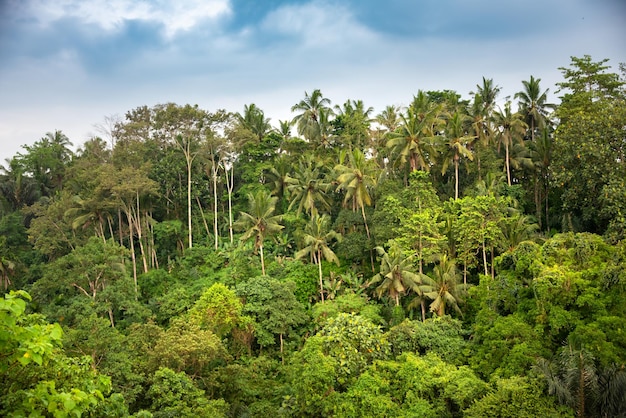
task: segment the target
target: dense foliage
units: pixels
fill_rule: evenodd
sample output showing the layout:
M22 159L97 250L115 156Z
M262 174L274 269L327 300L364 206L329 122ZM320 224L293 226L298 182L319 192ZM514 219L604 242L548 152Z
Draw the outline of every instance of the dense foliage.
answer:
M454 91L419 91L405 108L389 106L377 115L359 99L335 106L316 89L293 106L294 118L273 128L261 109L250 103L240 114L171 103L134 109L112 125L107 138L91 138L75 153L62 131L51 132L6 162L0 177L0 285L6 292L0 303L0 414L4 416L309 417L626 417L626 90L623 76L611 73L606 61L594 62L587 55L562 68L561 104L550 104L538 78L522 81L516 103L499 101L500 87L485 77L466 101Z

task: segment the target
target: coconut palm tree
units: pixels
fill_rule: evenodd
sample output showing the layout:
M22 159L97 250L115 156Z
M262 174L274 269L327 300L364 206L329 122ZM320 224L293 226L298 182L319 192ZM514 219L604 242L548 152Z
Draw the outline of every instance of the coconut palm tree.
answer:
M329 229L330 219L328 215L314 215L306 225L303 237L304 247L296 253L296 258L300 259L306 256L310 256L314 264L318 265L320 291L321 302L324 303L324 288L321 261L324 259L329 262L333 262L339 265L339 259L329 246L332 240L341 241L342 237L341 234Z
M548 117L548 109L553 110L557 107L553 104L547 103L547 96L549 89L541 92L540 84L541 78L536 79L531 75L529 80L522 81L524 88L523 90L515 94L514 98L518 100L519 111L524 117L525 121L529 127L531 139L534 143L536 131L545 128Z
M0 166L0 194L5 200L10 211L15 211L25 206L31 205L39 199L40 195L36 182L29 176L24 173L24 169L17 158L7 159L7 166Z
M546 231L549 231L549 200L550 172L549 168L552 160L553 140L548 128L544 128L536 139L536 141L529 144L530 153L531 157L534 162L541 185L541 193L537 193L535 197L536 201L536 215L541 228L542 222L541 194L543 194L545 222Z
M352 152L348 153L348 160L347 164L339 164L335 166L335 170L338 174L337 179L338 186L337 191L343 190L345 193L344 204L352 200L352 209L355 211L360 209L368 238L370 238L370 234L365 213L364 206L372 206L372 189L377 185L377 181L375 173L376 166L373 160L367 160L361 150L355 148Z
M288 210L296 206L298 215L304 210L312 217L319 213L318 207L324 210L330 210L330 203L327 194L331 184L325 179L325 175L321 167L311 154L301 158L295 171L292 182L287 187L291 197L291 201Z
M363 149L370 146L370 125L372 121L371 114L373 110L372 106L367 108L362 100L348 100L341 106L335 105L335 111L336 117L333 123L337 134L342 142L341 146L351 149L356 148Z
M288 187L296 182L290 175L293 170L293 167L288 157L284 155L279 155L274 161L267 175L267 182L273 185L272 194L278 198L280 203L280 207L279 210L284 210L285 203L288 192Z
M414 266L410 258L406 257L397 243L393 243L388 252L382 247L376 247L376 250L381 257L380 271L371 280L368 285L369 286L380 283L374 290L380 299L384 295L389 296L395 303L395 307L400 305L399 298L411 290L418 294L421 294L420 286L422 282L420 275L414 272Z
M626 371L622 365L614 364L602 367L589 351L583 347L578 350L569 345L562 348L558 356L551 361L544 359L539 359L536 367L543 376L547 384L549 393L556 396L560 403L570 406L575 412L577 417L626 417Z
M421 170L429 172L431 163L430 159L434 153L434 143L440 128L445 124L443 108L441 104L432 102L424 92L420 91L415 97L411 105L404 115L400 116L401 122L399 128L389 133L387 147L391 149L400 165L409 162L411 171Z
M453 307L458 313L463 315L458 305L463 300L461 299L467 288L467 285L462 283L460 273L459 275L455 261L447 256L447 254L443 254L439 262L433 269L433 271L429 279L424 280L425 284L421 289L426 297L432 301L430 305L430 311L435 313L440 317L446 315L446 308L449 306Z
M86 228L92 226L96 235L106 243L105 224L105 220L108 224L111 238L113 238L112 227L112 217L111 212L117 209L113 201L108 201L101 196L92 196L85 199L76 194L72 199L74 206L66 210L65 215L72 219L72 228L75 230L79 228Z
M513 250L522 242L531 239L535 232L539 229L537 224L531 221L529 217L518 213L517 215L503 219L501 223L503 246L507 250Z
M451 117L446 125L446 139L443 163L442 166L442 176L447 171L450 161L453 162L455 170L455 201L459 196L459 162L462 157L473 161L473 153L467 146L475 137L466 134L466 125L471 117L457 111Z
M6 292L11 283L11 276L15 273L16 263L12 259L12 255L8 254L8 249L6 245L6 237L2 236L4 237L0 237L0 285Z
M497 137L500 144L504 145L505 151L505 163L508 185L512 186L511 178L510 155L510 151L514 143L523 139L523 136L527 126L523 120L522 115L518 112L513 113L511 110L511 102L507 101L505 104L504 110L500 109L499 111L494 112L494 120L498 130Z
M278 232L284 227L278 223L282 220L282 215L274 215L277 199L277 197L272 197L266 190L262 189L255 193L257 194L247 193L249 212L241 212L239 220L234 225L245 232L240 240L246 241L254 237L254 244L255 252L258 250L260 254L262 270L262 274L265 275L265 268L263 246L265 238Z
M330 107L331 101L323 96L320 90L316 88L310 95L305 91L305 98L291 108L291 112L301 112L293 118L292 123L296 125L299 133L307 140L312 142L319 138L320 134L320 112L326 112L327 115L333 113Z
M375 117L375 121L382 126L388 131L386 132L392 132L396 130L400 124L399 109L397 106L392 105L388 105L382 112Z
M475 95L473 101L468 110L470 119L471 131L474 137L474 140L470 142L469 147L475 156L477 161L478 181L482 180L481 159L482 151L488 147L493 136L493 130L491 120L485 112L481 97L479 95Z
M488 79L484 77L482 79L482 85L476 85L477 91L469 93L474 96L475 100L478 98L478 102L482 103L482 112L489 118L495 107L497 97L501 90L501 86L494 85L493 79Z
M260 142L266 134L270 132L271 128L270 122L270 118L265 118L264 112L253 103L249 105L244 105L244 109L243 114L236 114L237 120L242 127L251 131Z

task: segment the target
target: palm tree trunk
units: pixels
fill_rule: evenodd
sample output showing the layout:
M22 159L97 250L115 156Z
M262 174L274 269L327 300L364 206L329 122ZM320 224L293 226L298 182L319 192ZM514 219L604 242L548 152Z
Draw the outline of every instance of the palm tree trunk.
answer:
M459 180L458 161L458 155L455 155L454 159L455 169L455 200L458 200L459 190Z
M324 303L323 281L322 271L321 260L322 255L321 254L321 250L318 249L317 253L317 257L319 276L320 293L321 297L321 303Z
M463 273L464 285L467 285L467 262L468 261L464 260L464 271Z
M533 176L534 178L534 195L536 214L540 232L542 229L542 209L541 205L542 201L540 193L539 177L535 169Z
M485 242L483 238L482 247L483 256L484 272L485 276L489 275L488 271L487 262L486 251Z
M494 261L494 246L495 245L491 244L490 249L491 267L490 265L491 271L491 276L493 280L495 278Z
M360 205L361 207L362 216L363 218L366 231L368 239L370 239L370 232L368 226L366 217L364 209L364 205Z
M265 272L264 255L263 247L262 242L259 248L260 248L260 254L262 269L262 275L265 276Z
M508 186L512 186L511 179L510 169L509 156L509 150L508 141L506 141L505 144L505 161L507 177Z
M547 177L544 177L545 203L545 216L546 232L550 233L549 232L550 230L549 221L549 182L547 181Z

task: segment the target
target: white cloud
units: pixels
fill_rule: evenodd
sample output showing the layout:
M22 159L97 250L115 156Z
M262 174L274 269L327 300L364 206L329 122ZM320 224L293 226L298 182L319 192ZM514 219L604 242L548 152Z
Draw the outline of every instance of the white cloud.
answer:
M28 3L25 12L35 17L45 25L65 17L76 18L88 24L95 24L108 31L114 31L126 20L141 20L158 22L164 26L166 37L171 38L179 32L189 30L206 19L214 19L231 13L229 0L159 0L155 1L144 0L33 0Z
M296 37L301 39L305 47L340 47L342 43L351 43L355 42L364 43L374 40L375 34L355 20L350 10L342 5L325 1L313 1L302 5L288 5L277 9L267 15L261 26L264 31L290 37Z

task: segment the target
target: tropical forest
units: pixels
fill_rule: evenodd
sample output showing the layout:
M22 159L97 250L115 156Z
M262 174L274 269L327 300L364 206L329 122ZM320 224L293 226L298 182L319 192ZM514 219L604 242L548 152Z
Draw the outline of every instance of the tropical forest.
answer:
M484 76L470 92L422 89L397 99L406 103L375 110L357 97L335 102L317 88L293 98L290 120L273 121L253 102L242 109L202 109L198 105L167 103L139 106L118 117L105 117L97 136L76 144L60 130L50 131L3 163L0 174L0 416L17 417L626 417L626 66L584 56L563 64L560 82L548 87L535 75L519 81L514 96L502 97L499 81Z

